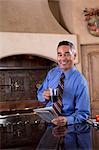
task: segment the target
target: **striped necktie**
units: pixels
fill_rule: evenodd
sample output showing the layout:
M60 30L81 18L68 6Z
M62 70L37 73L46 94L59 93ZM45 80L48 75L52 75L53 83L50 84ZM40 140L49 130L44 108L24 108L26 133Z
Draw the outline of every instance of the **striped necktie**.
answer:
M60 79L59 83L57 89L58 87L58 94L57 101L53 104L53 108L55 112L59 115L61 114L62 104L62 98L64 86L64 80L65 76L64 73L62 73Z

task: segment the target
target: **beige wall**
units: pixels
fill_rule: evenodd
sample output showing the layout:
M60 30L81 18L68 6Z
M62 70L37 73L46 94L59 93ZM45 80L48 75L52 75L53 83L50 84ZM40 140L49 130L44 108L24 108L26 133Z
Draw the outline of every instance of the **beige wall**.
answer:
M99 44L99 37L96 37L90 34L87 29L87 22L84 21L84 17L83 10L86 8L99 8L99 0L59 0L60 4L61 11L63 19L64 19L65 25L71 33L78 35L78 37L80 44L95 44L95 43Z
M85 45L86 44L99 44L99 37L96 37L90 34L89 33L87 29L87 25L85 21L84 20L84 16L83 11L86 7L89 8L93 7L94 8L98 7L99 9L99 0L49 0L52 4L52 10L54 10L54 16L56 10L56 17L58 21L62 24L64 21L65 29L58 23L49 9L48 0L33 0L29 1L25 0L0 0L0 32L1 30L0 37L0 58L11 55L18 54L27 53L41 55L50 59L55 60L56 60L56 52L55 54L57 40L62 40L62 38L57 38L58 36L57 35L61 36L59 37L65 36L65 39L68 40L73 41L79 51L79 60L77 66L81 71L81 63L80 46L81 44ZM44 41L42 41L46 43L42 43L41 36L42 36ZM67 32L68 29L71 33ZM53 6L54 3L56 7ZM75 40L76 38L76 42L75 44Z
M46 0L0 0L0 31L3 32L15 32L32 33L63 33L61 34L67 33L66 30L63 29L56 20L52 14L49 8L48 1Z
M76 34L78 37L79 42L82 44L95 44L99 43L99 37L96 37L90 34L87 29L87 22L84 21L84 16L83 11L86 7L89 8L99 8L99 0L33 0L29 1L25 0L0 0L0 31L3 32L15 32L34 33L60 33L64 34L64 33L68 34L67 30L66 32L66 27L71 33L72 34ZM54 16L56 13L57 19L61 24L63 18L63 20L65 25L65 29L62 28L56 20L52 14L49 8L48 1L52 4L51 7L54 12Z
M57 57L56 58L57 52L57 47L58 43L62 40L68 40L74 44L76 49L78 49L77 38L77 36L75 35L57 34L45 34L27 33L15 33L3 32L1 33L0 34L0 43L3 43L1 44L0 45L0 58L12 55L23 54L32 54L41 56L46 57L52 60L56 61ZM78 57L76 60L76 63L78 63Z

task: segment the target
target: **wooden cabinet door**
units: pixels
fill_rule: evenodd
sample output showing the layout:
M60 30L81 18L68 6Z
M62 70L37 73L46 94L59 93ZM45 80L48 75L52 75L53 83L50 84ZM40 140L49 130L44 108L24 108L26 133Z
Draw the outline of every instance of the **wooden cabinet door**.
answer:
M94 118L96 114L99 114L99 45L85 45L87 46L82 46L82 65L83 73L88 81L89 87L89 91L91 103L91 114L93 118Z

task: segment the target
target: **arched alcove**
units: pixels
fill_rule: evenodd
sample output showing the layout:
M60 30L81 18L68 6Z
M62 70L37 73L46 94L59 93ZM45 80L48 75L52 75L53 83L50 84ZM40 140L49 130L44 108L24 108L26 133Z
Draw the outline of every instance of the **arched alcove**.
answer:
M56 63L46 58L35 55L27 54L23 54L19 55L14 55L0 59L0 102L9 101L23 101L36 100L36 92L38 87L44 79L49 69L50 69L57 64Z

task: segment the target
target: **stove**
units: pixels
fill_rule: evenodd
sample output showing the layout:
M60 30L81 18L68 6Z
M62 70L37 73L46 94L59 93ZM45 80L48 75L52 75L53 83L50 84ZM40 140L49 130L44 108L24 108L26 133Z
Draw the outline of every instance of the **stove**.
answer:
M40 119L33 111L33 109L26 108L23 110L16 110L14 109L10 111L4 111L0 112L0 143L0 147L1 149L8 148L12 148L21 146L32 145L32 147L36 147L37 144L40 139L41 136L45 130L46 126L45 122Z

